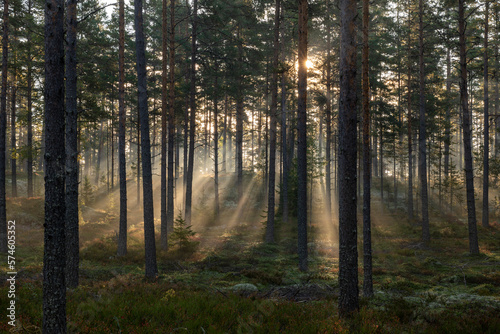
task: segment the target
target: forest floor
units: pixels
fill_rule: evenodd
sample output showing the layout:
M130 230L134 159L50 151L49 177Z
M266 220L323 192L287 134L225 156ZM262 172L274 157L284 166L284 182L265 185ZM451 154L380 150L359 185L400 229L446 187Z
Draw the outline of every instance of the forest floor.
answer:
M131 211L129 231L128 255L116 258L116 229L118 217L105 210L82 208L80 286L67 292L67 317L70 333L364 333L500 333L500 225L494 221L488 230L479 226L480 256L469 256L466 222L450 214L437 214L431 219L432 242L427 246L420 242L420 227L414 222L409 222L404 213L396 213L386 210L384 215L376 205L373 223L374 297L360 299L360 311L349 319L340 319L338 315L338 244L322 242L319 230L314 224L310 227L310 271L304 274L297 269L295 222L285 224L278 221L276 243L267 245L261 242L263 234L263 218L256 213L254 223L242 222L231 227L218 225L196 229L199 248L190 254L177 251L174 244L169 252L158 251L159 276L153 281L144 280L142 220ZM12 328L2 318L0 332L41 333L42 311L43 203L41 198L23 199L8 200L9 220L16 219L17 326ZM2 264L0 293L1 309L5 311L7 298L6 269ZM362 288L362 230L359 226L360 284Z

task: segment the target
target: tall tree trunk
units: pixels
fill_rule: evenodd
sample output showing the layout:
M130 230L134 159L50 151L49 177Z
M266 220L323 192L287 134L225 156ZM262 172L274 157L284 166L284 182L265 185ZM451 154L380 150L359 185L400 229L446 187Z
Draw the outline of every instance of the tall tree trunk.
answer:
M215 88L214 99L213 104L214 102L214 125L213 123L214 131L213 137L214 143L214 200L214 204L215 216L218 217L219 213L220 204L219 203L219 170L218 163L219 165L218 153L219 155L218 148L218 139L219 135L218 128L218 77L219 65L217 61L215 61Z
M265 240L268 244L274 242L275 204L275 192L276 170L276 141L277 122L278 76L279 46L280 5L280 0L275 0L275 15L273 57L273 68L271 88L271 98L270 115L271 119L270 128L270 154L269 173L268 196L268 203L267 222L265 236Z
M339 312L341 316L347 316L359 308L358 295L358 264L357 241L357 202L356 191L357 177L356 173L357 169L357 118L356 109L357 99L356 76L357 68L356 64L357 54L356 33L357 0L340 0L341 21L340 70L339 136L339 285L340 289L339 304Z
M136 43L137 65L138 91L138 109L140 118L141 148L143 184L143 200L144 222L145 252L145 276L148 278L154 278L157 274L156 249L155 240L153 200L152 181L151 154L149 130L149 115L147 101L147 88L145 46L143 23L143 0L134 0L135 14L135 23Z
M187 226L191 225L192 197L192 189L194 165L194 151L195 147L196 119L196 60L197 48L196 44L197 32L197 20L198 0L193 0L192 34L191 57L191 64L190 75L191 79L190 88L190 113L191 111L190 119L189 146L189 150L186 192L185 205L185 219Z
M414 216L413 201L413 145L412 141L413 137L412 128L412 101L411 78L412 71L411 60L411 22L412 24L411 15L411 4L409 0L408 10L409 8L408 17L408 49L407 53L408 59L407 90L407 104L408 113L407 117L408 137L408 209L409 219L412 220Z
M499 115L500 111L500 98L499 83L500 79L496 79L495 82L495 93L494 97L495 101L495 127L496 131L495 132L495 157L498 157L500 154L500 119ZM499 50L499 45L498 41L500 38L500 29L499 10L500 6L496 6L495 9L496 33L496 40L497 42L495 46L495 77L500 78L500 73Z
M8 51L9 21L8 0L4 0L3 21L2 52L2 83L0 103L0 252L7 252L7 229L6 206L6 191L5 187L6 179L6 153L5 155L6 147L7 98Z
M297 127L298 133L297 163L298 185L298 199L297 208L298 230L298 245L299 267L301 271L308 271L307 227L307 68L306 64L307 60L308 28L308 0L299 0L299 30L298 57L298 123Z
M371 232L371 210L370 206L371 194L371 171L370 132L370 116L369 93L369 0L363 0L363 14L362 23L363 35L362 66L362 87L363 131L363 256L364 270L363 293L365 297L369 297L373 296L372 265Z
M31 51L32 41L31 33L29 30L27 33L27 99L27 166L27 196L32 198L34 194L33 179L33 137L32 114L32 83L33 85L32 78L32 49ZM28 0L28 15L31 16L32 12L32 0Z
M466 46L466 21L464 16L465 8L465 0L459 0L459 8L458 12L460 59L460 94L463 116L463 134L466 186L467 208L468 216L469 238L470 254L478 254L479 252L475 206L474 189L473 165L471 143L471 133L467 86L467 69Z
M446 66L447 68L446 91L446 95L448 102L450 105L446 107L445 122L445 127L444 150L444 172L445 180L449 181L448 180L449 174L450 147L451 137L450 138L451 130L450 115L451 111L451 52L449 47L447 50Z
M281 126L282 144L281 142L283 158L282 164L283 166L282 197L282 201L283 205L282 210L282 221L286 223L288 222L289 212L289 202L288 198L289 182L289 155L287 143L287 118L286 95L286 86L287 76L285 71L283 71L281 81ZM281 57L282 63L285 63L285 49L284 28L284 24L280 26L282 46ZM261 143L260 128L261 118L259 109L259 148L258 152L261 153ZM284 18L284 7L281 11L281 17Z
M125 29L124 0L119 0L119 146L118 148L120 188L120 207L119 230L117 253L118 256L124 256L127 252L127 194L126 171L126 124L125 101L125 86L124 51Z
M65 220L65 142L64 73L64 2L60 0L48 0L45 4L45 91L44 97L45 105L45 114L44 118L46 130L45 145L45 213L43 287L43 333L47 334L56 333L66 333L66 294L65 275L66 255Z
M484 143L483 166L483 197L482 220L483 227L489 227L489 198L488 194L489 188L489 117L489 103L488 70L489 72L488 63L488 46L489 14L489 0L485 0L485 21L484 54L484 104Z
M174 172L175 167L174 160L175 128L175 119L175 0L171 0L170 5L170 44L169 49L170 53L169 58L169 79L170 83L169 90L169 104L170 102L168 120L168 173L167 196L167 231L169 232L173 231L174 219L174 181L175 183Z
M13 73L12 77L13 79L11 91L11 115L10 119L11 123L11 183L12 197L17 197L17 172L16 143L16 110L17 88L17 82L16 55L14 51L13 58L14 60Z
M67 0L66 29L66 257L66 285L70 288L74 288L78 286L79 258L79 227L78 204L78 174L79 170L78 157L78 125L77 102L77 65L76 54L77 32L77 0Z
M424 54L423 29L423 0L419 0L419 111L420 109L419 118L419 170L421 203L422 225L422 239L425 243L430 241L428 209L427 169L426 130L425 99L426 101L425 92Z
M326 24L327 38L327 48L326 71L326 108L325 112L326 116L326 152L325 181L326 203L326 215L328 224L330 224L332 215L331 214L332 209L331 205L332 201L331 194L331 140L332 132L331 93L331 33L330 10L330 0L326 0L327 2Z
M238 74L237 83L238 91L236 97L236 162L237 183L238 197L238 203L242 200L243 194L243 125L243 114L244 110L242 86L243 77L241 73ZM243 66L243 42L241 39L241 28L238 24L237 32L238 54L238 63ZM267 165L266 168L267 171Z
M168 58L168 12L167 0L163 0L162 3L162 92L161 121L161 164L160 168L161 188L161 196L160 200L161 204L161 234L160 239L161 247L164 251L168 249L167 220L167 110L168 106L167 99L167 84L168 80L167 76Z

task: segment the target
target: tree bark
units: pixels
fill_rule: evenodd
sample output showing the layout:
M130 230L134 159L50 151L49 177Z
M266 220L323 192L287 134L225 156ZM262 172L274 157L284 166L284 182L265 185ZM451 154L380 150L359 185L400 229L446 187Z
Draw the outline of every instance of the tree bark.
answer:
M14 52L14 62L12 79L13 79L11 91L11 115L10 119L11 123L11 185L12 197L17 197L17 172L16 143L16 114L17 84L16 56Z
M357 116L356 111L357 97L356 76L357 68L356 61L357 57L356 32L357 0L340 0L341 23L340 32L341 37L340 48L340 92L339 115L339 226L339 286L340 290L339 303L339 315L348 316L359 308L358 295L358 264L357 241L357 196L356 192L357 178L356 172L357 152Z
M65 225L65 140L64 75L64 0L46 0L45 7L45 113L44 119L46 129L44 162L45 166L45 213L43 285L43 333L66 333L66 293L65 276L66 254Z
M213 100L214 106L214 125L213 123L214 131L213 137L214 145L214 202L214 206L215 216L218 217L220 208L219 197L219 170L218 163L219 165L218 153L219 155L218 146L219 146L218 141L219 137L218 126L218 77L219 65L216 59L215 64L215 83L214 102Z
M167 196L167 231L169 232L173 231L174 219L174 181L175 183L174 172L175 168L174 159L175 129L176 124L175 121L175 0L171 0L170 5L170 44L169 49L170 53L169 60L169 79L170 83L169 90L169 104L170 102L168 120L168 173Z
M238 200L238 204L242 200L243 194L243 158L242 160L243 152L243 114L244 110L242 86L242 81L243 79L241 73L238 73L237 84L238 89L236 97L236 139L235 137L236 145L236 161L235 159L236 166L237 182ZM241 39L241 28L238 24L237 32L238 54L238 62L241 66L243 63L243 43Z
M362 87L363 133L363 256L364 268L363 293L365 297L369 297L373 296L372 263L371 234L371 209L370 205L371 195L371 170L370 131L370 116L369 93L369 0L363 0L363 16L362 20L363 38L362 63Z
M407 117L408 139L408 211L409 219L412 220L414 216L413 201L413 145L412 138L413 140L412 125L412 102L411 79L412 70L411 61L411 43L412 45L411 36L411 5L409 2L408 10L409 8L408 17L408 49L407 53L408 59L408 66L407 89L407 103L408 113Z
M33 85L32 72L33 64L31 47L32 40L31 33L29 30L27 33L27 99L27 144L28 148L27 161L27 197L33 197L34 193L33 180L33 137L32 114L32 89ZM32 0L28 0L28 15L31 16L32 12Z
M162 92L161 121L161 164L160 168L161 190L160 200L161 202L161 232L160 241L162 250L168 250L167 213L167 113L168 105L167 100L168 96L167 89L168 77L167 79L168 56L168 19L167 10L168 12L167 0L163 0L162 3Z
M2 82L0 104L0 252L7 252L7 229L6 206L6 191L5 186L6 180L6 125L7 119L6 115L7 111L7 85L8 63L8 48L9 26L9 11L8 6L9 2L8 0L4 0L3 20L2 53Z
M191 64L190 75L191 79L190 88L190 113L191 111L190 120L189 145L187 179L185 205L185 221L188 227L191 225L192 197L192 185L193 181L194 161L195 138L196 128L196 65L196 59L197 49L196 45L197 31L197 18L198 2L197 0L193 0L192 34Z
M489 190L489 114L489 82L488 73L489 69L488 64L488 46L489 16L489 0L485 0L485 16L484 59L484 86L484 137L483 169L483 196L482 219L482 223L483 227L489 227L489 198L488 194Z
M419 112L419 162L418 167L420 182L421 208L422 220L422 239L425 243L430 241L428 206L427 172L426 126L426 117L425 104L426 100L425 93L424 53L423 28L423 0L419 0Z
M458 12L460 59L460 97L462 109L463 129L463 134L465 169L467 206L468 218L469 240L470 254L479 254L479 250L477 232L474 191L474 186L473 165L471 143L471 133L467 86L467 73L466 36L466 21L464 17L465 8L465 0L459 0L459 8Z
M297 208L298 230L298 244L299 270L304 271L308 270L307 228L307 65L306 67L307 57L308 29L308 0L299 0L299 30L298 57L298 130L297 164L298 182L298 199Z
M280 0L275 0L275 15L273 57L273 68L271 88L271 98L270 115L271 119L270 126L270 152L268 198L267 222L265 236L266 243L270 243L274 242L275 205L275 193L276 171L276 148L277 114L278 92L278 78L279 44L280 9Z
M78 179L79 166L78 161L78 125L77 102L77 63L76 54L77 32L77 0L67 0L66 29L66 254L67 258L66 265L66 285L70 288L78 287L79 258L79 228L78 205L78 188L79 184Z
M325 155L326 162L325 171L326 213L328 225L330 224L332 215L331 214L332 209L331 205L332 201L331 194L331 141L332 131L331 92L331 33L330 10L330 0L326 0L327 2L326 26L327 36L327 48L326 71L326 108L325 112L326 116L326 157Z
M149 129L149 115L147 101L147 94L145 45L143 25L143 0L134 0L135 14L135 23L136 43L137 65L138 93L138 108L140 119L141 147L143 186L144 235L145 239L145 276L148 278L154 278L157 274L156 250L155 241L154 218L152 183L151 156Z
M446 92L447 99L450 106L446 106L445 123L445 127L444 150L444 172L445 180L449 181L448 180L449 176L450 147L451 137L451 125L450 120L451 106L451 52L449 47L447 50L446 66L447 66Z
M125 22L124 16L124 0L119 0L119 149L118 155L119 161L120 193L120 207L119 230L117 254L119 256L124 256L127 252L127 194L126 171L126 140L125 136L126 132L125 96L125 80L124 57Z
M283 205L282 210L282 220L285 224L288 222L289 212L289 201L288 197L289 185L289 155L287 141L287 117L286 94L286 88L287 76L285 71L283 71L281 81L281 126L282 144L281 142L283 159L282 163L283 167L282 195L282 201ZM284 24L282 24L280 28L281 32L282 50L281 55L282 63L285 64L285 47ZM260 130L261 118L259 109L259 141L258 145L259 147L258 152L261 153L261 141ZM284 8L281 9L281 17L284 18Z

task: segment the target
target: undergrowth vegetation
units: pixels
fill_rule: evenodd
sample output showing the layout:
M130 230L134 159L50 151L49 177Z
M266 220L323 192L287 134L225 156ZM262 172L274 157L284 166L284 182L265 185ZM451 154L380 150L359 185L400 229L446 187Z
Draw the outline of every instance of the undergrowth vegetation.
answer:
M117 217L108 212L84 208L82 214L85 222L81 227L81 254L80 287L67 292L67 314L70 333L79 333L347 333L500 333L500 225L494 222L489 229L479 228L481 256L469 256L466 224L451 214L436 215L431 221L432 241L428 246L420 242L420 227L397 213L376 209L373 221L374 279L375 296L369 299L361 298L361 310L350 319L340 319L337 310L338 288L338 250L323 241L313 225L310 240L310 272L304 273L297 269L296 223L277 223L277 243L265 244L261 242L263 227L243 223L230 227L187 227L179 217L167 252L158 250L159 275L155 281L145 281L144 276L144 250L142 224L136 216L137 223L129 226L129 253L123 257L116 257L116 235ZM41 332L43 233L41 209L42 198L28 199L16 199L9 202L10 214L16 219L18 240L17 249L17 331L27 333ZM1 308L5 307L8 286L3 281L0 291ZM5 322L0 322L0 331L5 332L11 329Z

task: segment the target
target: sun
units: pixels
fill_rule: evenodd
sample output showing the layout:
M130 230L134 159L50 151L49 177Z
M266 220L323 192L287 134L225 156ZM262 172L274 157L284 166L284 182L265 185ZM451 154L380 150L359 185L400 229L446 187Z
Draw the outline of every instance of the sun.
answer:
M313 67L313 63L309 60L307 60L306 63L306 67L308 68L312 68Z

